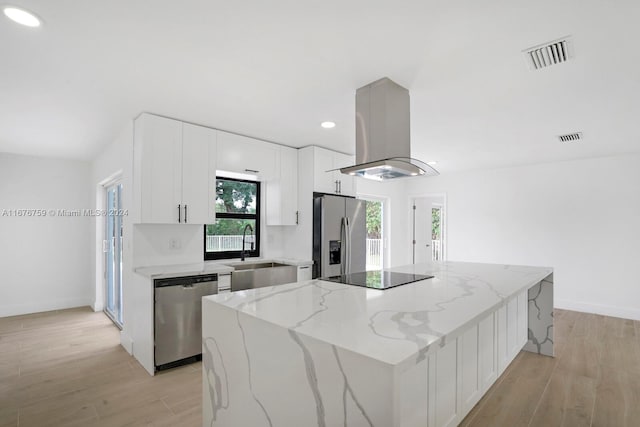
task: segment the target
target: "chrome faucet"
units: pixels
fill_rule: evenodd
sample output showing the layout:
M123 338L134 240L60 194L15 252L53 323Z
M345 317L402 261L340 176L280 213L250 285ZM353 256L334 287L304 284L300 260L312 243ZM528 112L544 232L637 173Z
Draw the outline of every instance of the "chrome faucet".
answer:
M241 261L245 261L245 237L247 229L248 227L251 231L251 235L255 232L250 224L246 224L243 230L242 244L241 257ZM254 249L254 243L252 238L251 247L251 251L255 250Z

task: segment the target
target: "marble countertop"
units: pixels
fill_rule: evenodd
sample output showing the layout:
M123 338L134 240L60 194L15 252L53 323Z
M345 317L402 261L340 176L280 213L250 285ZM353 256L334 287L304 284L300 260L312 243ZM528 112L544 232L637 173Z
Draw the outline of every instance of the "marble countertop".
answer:
M283 258L270 258L266 259L256 258L247 258L245 262L232 260L227 262L213 261L185 264L180 264L153 266L148 266L135 268L134 272L149 278L154 279L176 277L217 273L219 274L230 273L234 271L233 265L239 265L250 262L276 262L289 265L300 266L312 265L314 261Z
M553 272L553 268L455 262L439 263L428 263L392 268L392 271L432 275L434 278L385 290L377 290L317 280L308 281L210 296L205 299L296 332L395 366L422 359L433 345L444 344L448 337L453 338L467 327L505 303L507 299L536 284Z

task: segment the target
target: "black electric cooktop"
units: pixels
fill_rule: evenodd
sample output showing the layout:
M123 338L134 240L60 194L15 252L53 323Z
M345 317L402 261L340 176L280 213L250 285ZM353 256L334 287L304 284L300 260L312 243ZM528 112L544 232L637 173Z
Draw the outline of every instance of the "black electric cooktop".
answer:
M328 281L382 290L407 284L422 280L433 278L434 276L407 273L403 273L380 270L375 271L357 272L344 275L333 276L320 279Z

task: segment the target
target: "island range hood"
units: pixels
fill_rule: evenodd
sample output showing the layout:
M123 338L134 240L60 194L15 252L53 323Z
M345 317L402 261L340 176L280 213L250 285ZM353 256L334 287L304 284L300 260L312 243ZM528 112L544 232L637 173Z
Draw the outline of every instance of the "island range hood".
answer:
M339 169L342 173L380 181L397 178L417 176L430 176L439 174L435 169L421 161L411 158L410 145L410 110L409 93L407 89L397 84L388 78L383 78L356 90L356 165Z

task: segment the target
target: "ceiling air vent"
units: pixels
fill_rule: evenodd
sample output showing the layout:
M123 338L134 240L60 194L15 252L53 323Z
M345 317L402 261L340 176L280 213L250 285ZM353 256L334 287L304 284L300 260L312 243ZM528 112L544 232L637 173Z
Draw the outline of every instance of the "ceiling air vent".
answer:
M558 136L558 137L560 141L565 143L578 142L583 140L583 136L581 132L577 132L575 133L567 134Z
M569 36L557 40L530 48L523 51L526 60L530 69L536 70L559 64L565 62L573 56L571 40Z

